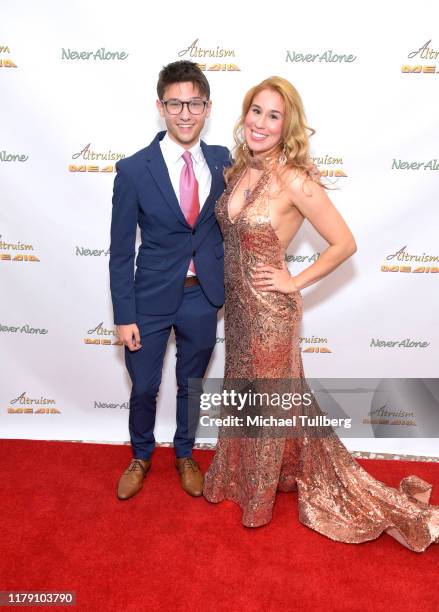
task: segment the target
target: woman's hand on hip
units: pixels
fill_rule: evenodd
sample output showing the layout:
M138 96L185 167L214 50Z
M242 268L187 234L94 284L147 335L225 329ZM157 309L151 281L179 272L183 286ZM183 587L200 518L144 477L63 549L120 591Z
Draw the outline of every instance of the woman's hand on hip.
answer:
M286 265L285 261L283 261L281 269L273 267L274 266L257 263L252 274L253 284L254 287L263 291L277 291L284 294L290 294L299 290L295 283L293 278L290 274Z

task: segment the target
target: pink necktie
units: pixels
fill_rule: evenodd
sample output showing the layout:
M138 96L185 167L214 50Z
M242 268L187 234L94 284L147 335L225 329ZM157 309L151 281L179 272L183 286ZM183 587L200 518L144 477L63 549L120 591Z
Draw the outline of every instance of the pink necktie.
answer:
M182 156L185 163L182 169L180 179L180 205L183 213L188 223L193 227L198 217L200 209L198 189L198 183L194 173L191 153L187 150ZM192 258L189 266L189 270L195 273L195 267Z

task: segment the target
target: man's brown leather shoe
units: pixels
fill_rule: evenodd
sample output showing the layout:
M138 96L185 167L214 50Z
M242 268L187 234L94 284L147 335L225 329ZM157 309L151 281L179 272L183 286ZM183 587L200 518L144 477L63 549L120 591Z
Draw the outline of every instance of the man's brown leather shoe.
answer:
M133 459L127 469L120 478L118 485L117 495L119 499L123 500L128 499L135 495L142 488L144 479L151 466L151 460Z
M203 491L203 484L204 480L203 475L196 461L190 457L176 458L176 467L180 475L182 488L189 494L196 497L201 496Z

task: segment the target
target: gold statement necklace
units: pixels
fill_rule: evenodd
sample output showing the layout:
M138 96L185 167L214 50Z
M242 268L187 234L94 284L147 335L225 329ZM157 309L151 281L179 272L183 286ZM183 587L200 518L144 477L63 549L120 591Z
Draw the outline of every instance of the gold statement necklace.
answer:
M263 156L265 157L259 156L248 155L247 161L248 183L247 189L244 190L243 195L246 202L250 199L254 188L267 172L271 172L274 162L278 161L279 154L278 153L279 145L276 145ZM251 184L251 169L262 170L262 174Z

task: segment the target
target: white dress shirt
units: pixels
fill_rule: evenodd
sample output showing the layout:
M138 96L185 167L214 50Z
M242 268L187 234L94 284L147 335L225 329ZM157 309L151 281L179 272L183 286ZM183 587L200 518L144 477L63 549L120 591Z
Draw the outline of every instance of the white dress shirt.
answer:
M182 157L186 149L171 139L167 132L164 137L160 142L161 149L178 202L180 203L180 178L182 169L185 163ZM199 140L192 148L188 149L192 156L194 173L199 187L199 201L201 210L210 192L211 186L211 175L210 170L202 152ZM192 272L188 269L187 276L193 276Z
M186 150L180 145L172 140L166 132L164 137L160 142L161 149L178 202L180 203L180 175L185 163L182 156ZM200 211L210 192L211 184L211 174L209 168L201 150L200 140L189 150L192 156L194 173L198 183L199 189L199 193Z

